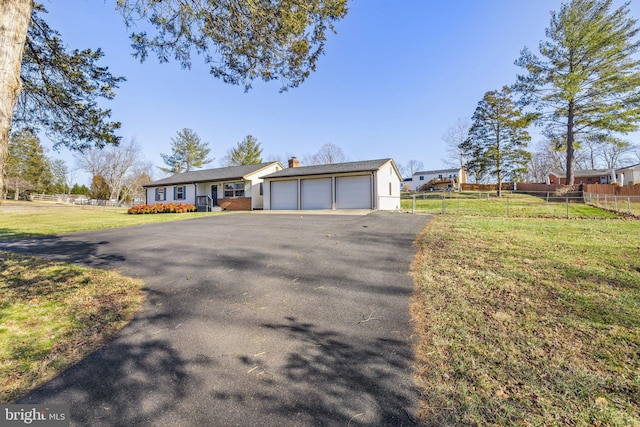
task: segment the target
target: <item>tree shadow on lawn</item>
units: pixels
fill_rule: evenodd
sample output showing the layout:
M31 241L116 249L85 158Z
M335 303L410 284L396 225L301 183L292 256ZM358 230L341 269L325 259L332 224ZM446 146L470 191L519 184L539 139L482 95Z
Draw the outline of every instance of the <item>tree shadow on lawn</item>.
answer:
M107 241L91 242L83 240L72 240L57 236L48 236L29 239L24 239L9 241L0 241L0 250L5 250L35 256L40 256L50 259L63 262L79 264L89 267L102 268L109 266L115 262L121 262L127 259L121 255L99 254L99 248L110 243Z
M15 240L15 239L34 238L42 236L42 234L17 232L13 229L9 228L0 228L0 241Z

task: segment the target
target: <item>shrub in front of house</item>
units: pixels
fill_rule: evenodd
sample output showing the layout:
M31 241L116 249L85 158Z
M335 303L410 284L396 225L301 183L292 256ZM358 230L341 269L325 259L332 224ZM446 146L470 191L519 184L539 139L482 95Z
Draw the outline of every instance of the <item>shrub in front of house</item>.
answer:
M128 214L144 214L167 213L180 213L195 212L196 208L194 204L176 203L158 203L153 205L136 205L128 209Z

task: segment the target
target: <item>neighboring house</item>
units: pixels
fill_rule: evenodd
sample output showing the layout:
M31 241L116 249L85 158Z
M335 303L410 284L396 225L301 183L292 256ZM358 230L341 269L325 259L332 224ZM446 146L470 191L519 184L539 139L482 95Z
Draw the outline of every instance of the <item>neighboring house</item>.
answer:
M616 169L619 178L622 178L622 181L618 181L626 185L640 184L640 163L633 165Z
M413 174L410 185L412 191L427 190L431 189L435 190L458 189L460 184L466 183L466 172L465 167L461 168L457 168L438 170L424 171L420 171Z
M617 182L623 185L632 185L636 183L640 183L640 164L614 169L574 170L574 184L609 184ZM548 174L548 184L557 185L566 185L566 172L553 171Z
M402 179L397 167L392 159L384 159L300 167L297 159L293 158L288 161L290 167L264 176L264 209L277 210L359 209L390 210L400 210L400 184Z
M413 182L412 178L405 178L401 183L401 191L407 192L412 191L412 182Z
M271 162L258 164L191 171L177 174L144 185L146 192L146 204L178 202L195 204L199 211L209 211L216 207L228 210L250 210L263 208L263 183L262 176L284 169L283 165L279 162Z

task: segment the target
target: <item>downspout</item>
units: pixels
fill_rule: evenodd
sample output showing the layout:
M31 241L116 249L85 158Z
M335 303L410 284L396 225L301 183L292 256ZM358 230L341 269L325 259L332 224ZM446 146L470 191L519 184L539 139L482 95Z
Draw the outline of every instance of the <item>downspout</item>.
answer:
M331 177L331 189L332 205L331 209L334 210L336 210L336 177L335 175Z
M376 171L372 171L371 173L372 191L372 210L376 210L377 208L377 175Z

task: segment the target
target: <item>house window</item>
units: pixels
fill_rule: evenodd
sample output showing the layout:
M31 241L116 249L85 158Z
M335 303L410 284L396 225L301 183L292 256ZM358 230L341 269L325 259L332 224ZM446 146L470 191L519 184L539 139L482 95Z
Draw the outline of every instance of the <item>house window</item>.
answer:
M262 181L259 185L259 195L262 196L263 196L263 185Z
M160 188L156 188L155 196L155 200L158 201L165 201L166 199L166 192L164 187Z
M419 179L420 181L424 181L424 176L420 176Z
M175 193L174 194L174 199L177 200L184 200L186 197L186 186L178 186L174 187L174 189Z
M245 186L244 182L233 182L229 183L224 183L224 198L242 197L246 196L245 195Z
M393 195L392 194L392 183L389 183L389 196Z

